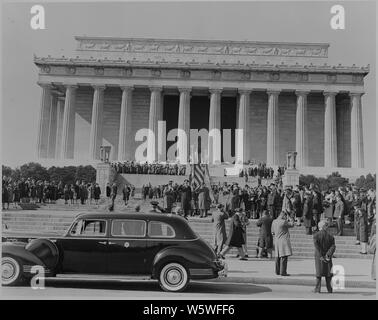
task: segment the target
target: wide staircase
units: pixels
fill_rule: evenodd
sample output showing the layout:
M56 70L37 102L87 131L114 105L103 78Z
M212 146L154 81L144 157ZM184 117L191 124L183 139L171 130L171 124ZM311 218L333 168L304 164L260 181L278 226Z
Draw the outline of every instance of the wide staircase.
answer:
M77 214L90 211L97 212L106 211L106 205L104 205L83 208L79 206L75 209L67 210L61 210L58 205L54 210L50 209L31 211L14 210L2 212L2 229L5 236L8 234L33 237L46 235L53 236L61 236L68 228ZM361 255L359 246L355 244L355 239L352 228L346 226L344 236L336 236L336 251L335 256L338 258L366 258L370 259L372 255ZM290 229L291 240L294 256L311 258L314 254L314 249L312 236L306 235L303 227L295 227ZM213 243L213 225L209 217L204 219L194 218L190 218L189 222L192 227L200 236L211 244ZM255 256L255 252L258 236L258 229L256 225L256 220L251 220L247 230L247 244L250 256ZM133 208L124 208L122 212L127 212ZM330 232L335 233L334 228L330 228ZM229 226L229 221L227 221L227 233ZM236 252L234 249L231 254Z

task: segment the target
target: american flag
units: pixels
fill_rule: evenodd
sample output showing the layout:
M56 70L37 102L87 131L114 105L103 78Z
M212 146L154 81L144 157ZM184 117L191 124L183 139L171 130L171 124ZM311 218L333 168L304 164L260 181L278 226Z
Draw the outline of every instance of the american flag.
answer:
M197 186L201 185L204 182L205 172L203 165L199 164L193 164L191 170L191 179L190 183L195 182Z

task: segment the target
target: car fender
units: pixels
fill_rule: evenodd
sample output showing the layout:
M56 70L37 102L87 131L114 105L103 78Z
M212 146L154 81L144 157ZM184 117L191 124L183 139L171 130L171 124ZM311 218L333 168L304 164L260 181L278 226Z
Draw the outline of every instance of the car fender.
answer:
M164 249L157 253L154 259L153 263L153 267L152 274L155 278L158 277L158 273L162 265L168 262L173 261L182 263L188 269L193 266L202 266L207 265L208 267L212 267L212 262L209 258L202 254L195 252L196 251L191 252L186 248L182 248L174 246Z
M11 256L18 258L25 264L30 265L39 265L45 267L46 267L44 263L36 256L32 253L25 249L25 243L11 242L13 243L3 243L2 248L2 256L8 255Z

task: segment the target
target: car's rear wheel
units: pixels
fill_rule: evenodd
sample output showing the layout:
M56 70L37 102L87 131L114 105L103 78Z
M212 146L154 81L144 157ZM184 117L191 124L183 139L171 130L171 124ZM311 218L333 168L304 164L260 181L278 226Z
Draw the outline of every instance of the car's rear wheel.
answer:
M159 278L159 282L160 286L164 291L173 292L179 292L185 290L189 282L189 277L188 273L186 269L182 264L174 262L175 263L168 263L163 266L160 271Z
M17 285L21 283L23 279L22 270L23 267L21 262L18 261L18 259L10 256L3 256L1 262L1 273L2 285L5 286L13 286Z

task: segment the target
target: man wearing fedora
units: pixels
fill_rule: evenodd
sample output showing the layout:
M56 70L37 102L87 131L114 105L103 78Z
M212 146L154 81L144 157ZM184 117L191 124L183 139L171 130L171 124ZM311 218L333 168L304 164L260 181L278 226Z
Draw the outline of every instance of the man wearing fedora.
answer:
M321 278L325 277L327 289L328 293L332 293L332 284L331 286L332 274L331 272L332 268L332 257L336 249L334 237L328 233L327 228L328 230L329 223L325 220L323 220L318 223L319 232L315 233L313 237L314 241L315 251L316 287L313 291L315 293L320 293L321 289Z

